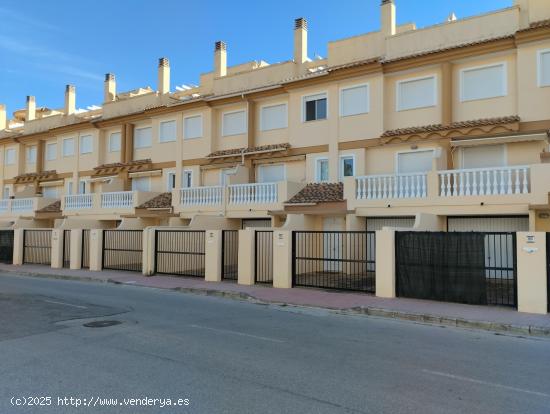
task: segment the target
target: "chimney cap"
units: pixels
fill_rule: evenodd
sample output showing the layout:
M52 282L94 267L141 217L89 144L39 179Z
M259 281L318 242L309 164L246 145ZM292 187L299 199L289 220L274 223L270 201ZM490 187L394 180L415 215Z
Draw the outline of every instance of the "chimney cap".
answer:
M36 100L35 99L35 96L29 95L26 97L27 102L32 101Z
M162 66L169 66L169 62L168 58L164 57L160 57L162 58L159 58L159 67Z
M382 0L381 5L389 4L393 4L394 2L394 0Z
M115 80L115 75L112 73L106 73L105 76L105 81L111 81Z
M303 29L307 30L307 25L308 27L307 21L305 18L301 17L300 18L296 18L294 22L295 24L294 29L295 27L295 30L299 29Z
M67 84L66 87L66 92L73 91L75 90L75 86L70 84Z
M223 41L216 41L215 44L215 51L226 50L227 46L225 42Z

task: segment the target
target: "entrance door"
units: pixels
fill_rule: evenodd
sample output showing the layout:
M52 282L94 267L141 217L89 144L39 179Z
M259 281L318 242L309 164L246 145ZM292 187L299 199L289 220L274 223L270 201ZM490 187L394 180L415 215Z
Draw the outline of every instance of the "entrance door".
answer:
M345 227L345 222L343 217L325 217L323 220L323 248L324 258L330 260L324 260L324 270L330 272L341 272L342 268L342 262L340 261L343 257L343 234L338 232L344 231Z

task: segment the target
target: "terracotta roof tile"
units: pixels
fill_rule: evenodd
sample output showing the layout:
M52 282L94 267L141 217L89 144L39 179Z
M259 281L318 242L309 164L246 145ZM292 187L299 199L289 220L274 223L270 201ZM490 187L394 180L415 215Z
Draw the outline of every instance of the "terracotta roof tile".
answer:
M297 204L314 203L335 202L339 202L343 201L343 183L311 183L306 185L303 189L284 204Z
M59 200L52 203L50 204L37 211L37 212L42 213L60 213L61 211L61 201Z
M16 180L18 180L30 178L40 178L58 174L56 170L47 170L47 171L28 173L22 174L15 177Z
M107 168L126 167L140 165L144 164L148 164L152 162L151 159L140 159L142 160L137 160L131 161L127 163L118 163L120 162L114 163L104 164L94 167L94 170L104 169Z
M541 28L550 27L550 19L544 19L546 20L542 20L530 23L529 27L520 30L517 32L521 32L536 29Z
M141 209L157 209L172 208L172 193L167 192L159 195L137 207Z
M387 137L410 134L416 133L433 132L455 129L490 125L494 125L518 122L520 120L519 116L506 116L508 117L487 118L468 121L455 122L448 125L436 124L414 127L389 130L383 133L381 137Z
M221 157L226 156L234 156L241 155L241 153L247 154L250 153L264 151L282 151L290 148L290 144L286 143L276 144L245 148L238 148L226 150L216 151L209 154L207 158Z

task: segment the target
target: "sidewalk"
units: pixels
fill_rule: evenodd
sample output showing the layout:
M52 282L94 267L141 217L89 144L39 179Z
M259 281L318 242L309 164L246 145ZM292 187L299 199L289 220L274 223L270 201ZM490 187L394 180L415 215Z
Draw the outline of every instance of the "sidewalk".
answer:
M139 273L105 270L98 272L83 270L55 269L41 265L29 265L17 266L0 264L0 272L9 272L24 275L76 280L115 283L176 290L199 294L223 296L237 299L254 301L265 303L326 308L341 312L394 318L432 324L480 329L522 335L529 335L550 337L550 314L542 315L520 313L511 308L478 306L400 298L392 299L379 298L372 295L356 293L340 292L298 288L288 289L276 289L263 285L247 286L239 285L234 282L206 282L201 278L162 276L145 277Z

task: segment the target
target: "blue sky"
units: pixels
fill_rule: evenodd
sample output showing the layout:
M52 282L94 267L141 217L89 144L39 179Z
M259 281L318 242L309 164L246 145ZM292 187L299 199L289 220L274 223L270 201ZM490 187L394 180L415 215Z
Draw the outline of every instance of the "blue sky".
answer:
M198 83L199 74L212 70L213 45L216 40L225 40L228 44L228 65L259 59L274 63L292 58L292 27L294 17L307 17L309 26L309 56L326 55L326 42L379 29L379 0L301 0L279 0L273 2L234 0L230 2L218 0L96 0L92 2L27 0L3 0L0 5L0 103L6 104L9 113L24 106L26 95L36 95L38 106L63 107L64 84L74 84L77 89L77 107L84 108L102 101L102 83L105 72L116 73L118 92L149 85L156 89L157 58L165 56L170 59L172 71L172 88L183 83ZM514 0L396 0L398 24L413 21L420 27L443 22L452 10L460 18L510 6Z

